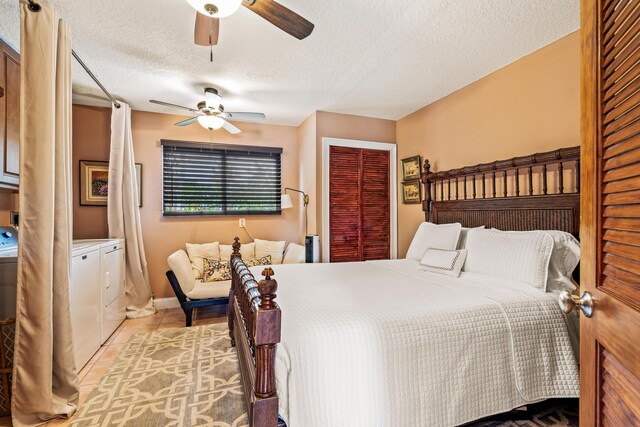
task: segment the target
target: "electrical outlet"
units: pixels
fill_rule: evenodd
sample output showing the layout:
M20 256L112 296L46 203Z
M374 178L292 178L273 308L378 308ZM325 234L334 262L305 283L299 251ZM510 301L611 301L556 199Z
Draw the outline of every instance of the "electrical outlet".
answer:
M246 223L245 218L240 218L239 221L239 226L240 228L244 228L246 227Z

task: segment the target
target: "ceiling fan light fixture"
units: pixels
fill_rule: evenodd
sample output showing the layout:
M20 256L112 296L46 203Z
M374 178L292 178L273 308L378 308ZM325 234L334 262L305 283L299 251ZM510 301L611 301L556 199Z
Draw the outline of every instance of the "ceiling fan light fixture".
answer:
M205 93L206 99L205 103L206 107L215 111L217 111L221 108L222 97L219 95L217 90L213 88L205 88Z
M237 11L243 0L187 0L190 5L200 13L207 16L218 18L223 18L231 15Z
M211 130L217 130L223 127L225 120L219 117L211 115L201 116L197 117L199 124L204 127Z

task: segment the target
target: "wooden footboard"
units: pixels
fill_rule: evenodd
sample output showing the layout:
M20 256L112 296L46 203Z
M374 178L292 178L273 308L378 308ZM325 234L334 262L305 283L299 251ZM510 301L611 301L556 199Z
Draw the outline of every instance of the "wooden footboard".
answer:
M278 423L278 397L276 391L275 367L276 345L280 342L281 332L281 312L274 300L276 296L277 282L271 278L274 274L272 268L266 267L263 272L264 280L257 282L241 259L239 238L235 237L231 262L232 283L229 298L228 320L229 330L232 345L236 346L250 425L254 427L276 427Z

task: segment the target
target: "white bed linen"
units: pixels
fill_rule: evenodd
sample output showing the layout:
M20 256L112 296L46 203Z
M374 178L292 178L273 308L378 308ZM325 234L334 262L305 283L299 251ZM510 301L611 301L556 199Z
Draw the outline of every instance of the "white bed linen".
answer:
M417 270L418 261L397 260L359 263L287 265L273 266L279 285L277 301L282 309L282 340L277 350L276 373L281 415L289 427L338 426L449 426L463 423L551 397L578 397L578 368L569 340L565 323L554 296L526 285L465 273L457 279Z

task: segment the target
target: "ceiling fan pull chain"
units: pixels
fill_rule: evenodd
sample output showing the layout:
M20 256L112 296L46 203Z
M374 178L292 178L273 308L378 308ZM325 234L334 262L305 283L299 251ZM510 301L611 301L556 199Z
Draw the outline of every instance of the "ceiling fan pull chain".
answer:
M210 62L213 63L213 48L212 37L211 32L209 36L210 48Z

